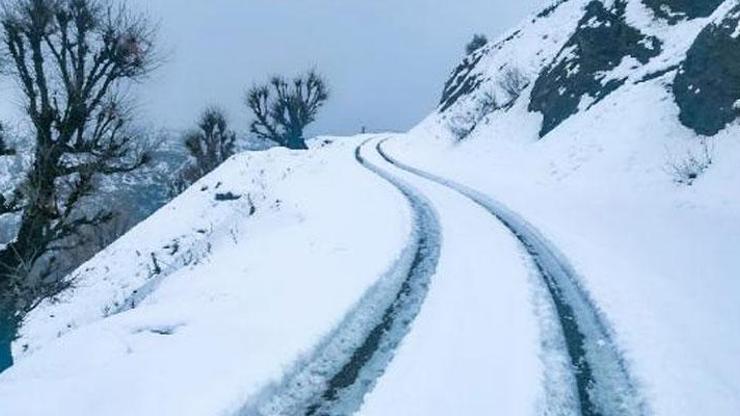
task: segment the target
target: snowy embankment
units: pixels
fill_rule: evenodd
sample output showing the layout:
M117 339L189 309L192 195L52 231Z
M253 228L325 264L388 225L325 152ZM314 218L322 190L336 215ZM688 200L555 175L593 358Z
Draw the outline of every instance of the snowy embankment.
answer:
M304 360L285 376L281 383L268 386L239 412L239 416L316 415L353 414L360 408L367 392L372 389L393 357L398 346L402 342L423 305L439 261L441 245L441 231L436 212L425 198L413 188L366 159L361 150L374 140L369 139L356 149L355 158L358 163L385 180L404 196L413 213L413 228L406 247L397 261L370 289L330 335Z
M234 413L270 382L275 382L332 331L403 250L410 232L410 213L401 194L356 163L352 155L361 138L317 144L313 152L293 153L280 149L236 156L75 273L76 289L41 307L28 319L16 348L18 363L0 376L0 414L210 415ZM36 400L40 391L45 399Z

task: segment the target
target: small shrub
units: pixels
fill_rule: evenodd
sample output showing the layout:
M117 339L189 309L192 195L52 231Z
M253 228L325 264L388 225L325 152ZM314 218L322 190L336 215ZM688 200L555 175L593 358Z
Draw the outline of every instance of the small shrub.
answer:
M673 158L668 162L667 171L676 183L690 186L714 163L714 146L707 138L703 138L698 151L689 150L685 156L681 158Z
M467 44L465 49L467 54L469 55L483 47L488 44L488 40L486 36L481 34L476 34L471 41Z
M497 84L507 95L507 103L503 106L510 107L519 98L521 94L529 85L529 80L518 67L507 67L499 77L497 80Z

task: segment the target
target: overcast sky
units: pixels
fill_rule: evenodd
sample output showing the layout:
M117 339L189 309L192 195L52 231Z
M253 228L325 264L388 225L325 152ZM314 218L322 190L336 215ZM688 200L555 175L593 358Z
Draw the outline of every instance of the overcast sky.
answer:
M333 93L330 101L309 133L346 134L357 132L364 124L371 130L407 130L432 110L438 102L443 84L451 70L462 58L464 45L477 31L494 38L524 18L546 0L165 0L134 0L160 23L160 45L168 57L167 61L142 87L137 97L140 111L153 125L176 129L188 128L206 105L221 105L239 130L246 130L248 114L243 104L244 90L254 82L264 80L272 73L292 75L313 67L325 74Z

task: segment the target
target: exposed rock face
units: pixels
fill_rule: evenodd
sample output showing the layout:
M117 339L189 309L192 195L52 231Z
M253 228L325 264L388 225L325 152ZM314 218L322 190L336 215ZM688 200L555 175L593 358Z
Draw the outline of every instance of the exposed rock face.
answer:
M599 1L594 0L587 5L585 14L579 23L576 31L553 61L540 75L536 81L532 92L529 110L541 112L545 117L540 134L541 138L578 111L582 100L586 95L595 103L601 100L624 83L625 79L606 79L605 72L615 69L626 57L631 57L643 64L660 53L661 44L658 39L643 35L640 31L626 23L624 19L625 2L617 0L612 8L608 9Z
M673 88L677 104L680 108L680 119L683 124L700 134L713 135L720 131L728 124L740 116L740 4L738 4L721 21L709 25L701 32L688 52L687 57L677 74Z
M650 8L659 17L666 19L672 24L682 20L709 16L722 4L724 0L643 0L644 4Z
M453 72L445 85L440 103L439 111L444 112L458 102L459 99L472 93L477 90L486 79L480 72L478 65L484 57L495 53L499 50L506 44L516 38L521 32L517 30L512 33L508 37L494 45L490 45L482 48L472 54L467 56L463 61Z
M554 11L564 3L568 1L569 0L557 0L549 6L542 10L537 16L539 18L547 17L551 15Z
M472 74L478 64L485 54L485 47L484 50L480 50L471 55L467 56L463 61L453 72L451 76L445 85L440 105L440 111L443 112L456 103L462 97L470 93L479 87L482 82L482 79L479 74Z

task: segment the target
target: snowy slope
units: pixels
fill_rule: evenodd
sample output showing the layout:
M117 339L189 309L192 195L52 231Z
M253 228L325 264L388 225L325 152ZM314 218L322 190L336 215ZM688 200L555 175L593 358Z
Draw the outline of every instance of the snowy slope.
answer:
M740 321L740 281L740 191L740 124L737 119L712 136L701 136L682 120L682 112L689 111L680 105L673 87L697 38L720 23L723 27L738 28L738 1L717 2L705 16L677 15L675 22L662 19L641 1L613 2L614 7L624 4L624 22L660 46L660 51L643 62L628 55L598 73L596 79L603 88L592 91L573 90L567 80L556 78L555 94L577 97L574 113L549 115L559 123L541 137L547 106L534 111L537 83L563 61L576 78L579 68L599 66L567 44L575 39L603 36L603 32L588 35L576 28L591 2L571 0L552 10L547 16L530 19L515 31L468 59L479 62L464 72L476 87L448 102L409 133L386 144L390 153L404 162L457 181L500 200L532 222L573 261L584 286L608 320L652 413L661 415L740 414ZM529 81L519 97L502 108L484 111L487 96L506 96L498 81L510 66L518 66ZM708 152L712 162L691 181L677 176L674 167L692 158L702 160ZM467 85L455 72L449 85ZM589 18L585 23L598 29L599 20ZM608 87L611 80L618 80L618 87Z
M27 317L13 351L18 364L0 375L0 414L41 415L297 415L433 415L498 413L516 415L740 415L740 191L740 69L735 60L740 32L739 0L558 0L491 44L469 55L453 72L437 110L407 134L317 139L308 153L294 153L279 149L237 155L73 274L74 289L41 305Z
M76 272L76 289L42 306L27 319L21 339L16 343L18 363L0 376L0 414L25 415L73 414L140 415L150 414L207 415L235 411L269 382L277 382L283 372L320 342L398 256L408 233L408 213L399 194L354 162L352 155L357 139L338 142L302 155L279 149L237 156ZM151 253L155 253L162 271L153 277ZM217 202L216 195L230 193L242 199ZM46 391L43 401L32 398L40 391ZM131 297L134 290L150 296ZM348 199L359 188L363 193Z

